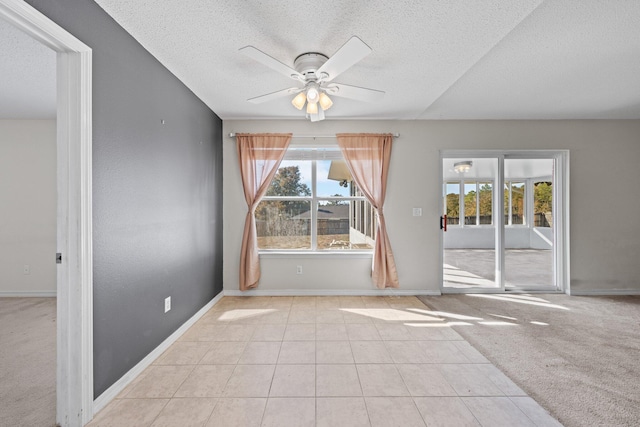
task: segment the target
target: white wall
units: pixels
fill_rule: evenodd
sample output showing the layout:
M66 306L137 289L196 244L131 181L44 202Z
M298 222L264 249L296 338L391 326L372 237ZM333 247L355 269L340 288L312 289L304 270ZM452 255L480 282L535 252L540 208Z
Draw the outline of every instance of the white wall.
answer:
M440 289L439 277L440 259L439 247L441 235L439 224L441 192L439 185L439 150L474 149L570 150L570 268L572 293L625 292L640 293L640 221L636 215L640 210L638 191L640 171L636 163L640 157L640 121L348 121L325 121L313 124L302 119L293 121L227 121L223 122L224 142L224 292L238 291L238 274L239 256L246 206L242 191L234 140L228 137L228 132L292 132L296 134L333 134L337 132L397 132L402 135L394 143L390 169L385 213L389 235L398 267L401 291L438 293ZM295 278L295 267L300 259L262 258L262 277L258 290L280 292L326 290L329 283L340 283L340 289L352 292L375 291L369 276L368 259L321 259L307 257L304 261L306 270L314 273ZM412 217L412 207L422 207L423 217Z
M496 244L495 239L496 229L492 226L466 227L462 228L455 226L449 226L447 232L444 236L444 249L463 249L467 248L482 249L495 248ZM505 227L505 249L550 249L553 247L541 237L544 236L549 242L553 242L553 231L551 228L520 226L510 227Z
M56 125L54 120L0 120L0 295L56 295L56 272L55 263L56 241ZM30 273L24 274L24 265L29 265Z

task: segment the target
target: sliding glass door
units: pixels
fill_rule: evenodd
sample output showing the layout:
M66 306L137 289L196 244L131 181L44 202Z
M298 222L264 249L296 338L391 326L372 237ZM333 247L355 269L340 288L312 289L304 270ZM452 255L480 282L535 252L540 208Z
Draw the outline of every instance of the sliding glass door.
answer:
M500 221L499 210L494 208L499 205L496 183L498 182L499 163L497 158L463 157L465 158L443 158L443 241L444 245L443 256L443 287L450 290L464 291L469 290L502 290L498 266L498 236L495 225Z
M565 257L563 241L563 187L557 180L563 177L564 152L535 153L517 152L445 152L442 156L442 292L556 291L562 289L561 278L565 277Z
M505 177L504 184L504 234L505 238L504 253L504 278L505 288L509 290L555 290L554 257L555 243L553 201L555 159L544 158L540 159L505 157L504 162Z

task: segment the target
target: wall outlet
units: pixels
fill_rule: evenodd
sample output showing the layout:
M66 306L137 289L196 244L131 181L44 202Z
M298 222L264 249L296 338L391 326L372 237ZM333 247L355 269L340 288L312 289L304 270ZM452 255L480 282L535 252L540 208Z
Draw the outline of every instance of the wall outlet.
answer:
M23 270L23 274L25 275L29 275L30 273L30 265L24 265Z
M414 217L418 217L422 216L422 208L418 208L414 207L413 210L413 215Z
M171 298L170 296L166 298L165 297L164 304L164 312L167 313L171 308Z
M300 265L299 264L296 268L296 274L300 275L303 274L303 267Z

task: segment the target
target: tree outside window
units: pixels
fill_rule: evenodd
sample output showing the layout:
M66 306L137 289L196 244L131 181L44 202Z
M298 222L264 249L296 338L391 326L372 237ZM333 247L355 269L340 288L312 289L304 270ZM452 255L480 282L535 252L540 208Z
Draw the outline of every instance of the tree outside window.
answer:
M289 149L266 193L255 212L258 241L258 248L262 250L339 250L352 249L369 250L373 248L374 233L376 221L375 211L365 199L352 181L336 181L328 178L328 172L332 161L343 159L339 150Z
M479 188L479 198L478 202L479 206L479 211L478 224L492 224L492 200L493 196L492 189L492 183L487 182L478 184Z
M455 225L459 224L460 214L460 182L447 182L445 185L445 213L447 216L447 225Z
M534 183L534 205L535 227L551 227L552 225L553 188L552 182L544 181L546 182L538 182Z
M524 224L525 218L525 182L505 181L504 200L504 204L505 224L510 225L520 225Z
M462 185L464 193L464 225L481 225L492 224L493 183L489 182L467 182ZM521 225L525 223L527 185L531 185L531 181L527 184L521 181L506 181L504 189L504 220L506 225ZM534 227L552 227L553 188L552 182L546 181L533 182L534 202L533 212L534 216ZM447 216L447 225L460 225L460 209L461 205L460 194L461 181L445 182L444 210Z

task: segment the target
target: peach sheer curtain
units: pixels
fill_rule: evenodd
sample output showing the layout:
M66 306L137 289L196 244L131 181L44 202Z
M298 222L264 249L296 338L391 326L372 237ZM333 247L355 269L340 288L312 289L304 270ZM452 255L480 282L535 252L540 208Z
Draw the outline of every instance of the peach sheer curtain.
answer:
M244 193L248 208L245 222L240 259L240 275L239 286L242 291L257 287L260 276L260 266L257 242L257 235L255 219L255 209L266 192L284 156L292 138L292 134L236 134L236 140Z
M338 144L354 180L367 199L376 210L378 221L375 243L372 270L372 278L375 285L382 289L389 287L398 288L399 284L396 266L389 239L386 230L383 208L386 192L387 179L393 139L392 134L337 134Z

